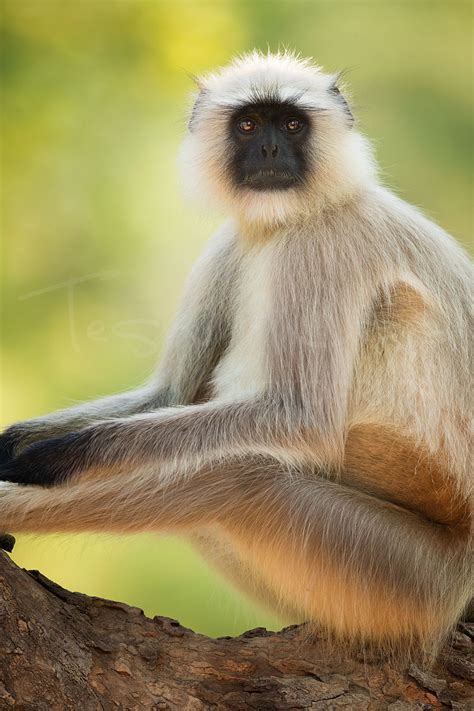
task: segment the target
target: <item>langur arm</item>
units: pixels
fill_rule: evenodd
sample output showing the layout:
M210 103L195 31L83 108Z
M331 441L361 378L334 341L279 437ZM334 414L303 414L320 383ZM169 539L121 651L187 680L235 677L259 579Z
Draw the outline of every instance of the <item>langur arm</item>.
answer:
M0 478L17 483L51 485L84 475L130 471L143 465L156 467L166 461L196 464L241 454L268 454L285 461L310 461L328 466L337 466L343 456L345 411L354 360L363 326L366 302L361 298L329 298L321 293L304 295L309 304L317 303L314 309L301 309L301 293L295 301L286 297L278 305L271 336L269 389L261 395L236 401L217 401L143 414L94 425L80 432L33 445L0 472ZM321 322L317 316L318 300L321 308L334 311ZM286 270L291 259L291 253L284 256ZM316 282L307 280L309 285L318 286ZM300 265L296 270L301 279ZM320 377L315 383L314 372ZM312 336L316 327L317 337Z
M39 441L62 436L108 418L120 418L169 406L191 403L199 394L214 365L219 353L225 345L228 328L228 305L236 270L236 252L233 239L226 235L217 235L194 268L179 312L170 334L162 361L155 377L146 385L135 390L102 398L44 416L12 425L0 437L0 464L6 464L27 446Z
M78 432L36 443L26 449L0 471L1 480L25 484L52 485L96 471L106 474L132 470L142 466L158 466L167 461L195 464L243 452L265 453L270 450L287 452L290 446L283 434L284 426L277 407L270 399L258 398L251 400L226 403L215 401L179 408L170 408L155 412L96 424Z
M0 436L0 465L6 464L32 443L67 434L68 432L80 430L94 422L109 417L123 417L143 411L147 411L157 407L163 407L167 405L168 392L166 388L156 388L152 384L132 391L109 396L51 413L47 415L16 423L7 428Z

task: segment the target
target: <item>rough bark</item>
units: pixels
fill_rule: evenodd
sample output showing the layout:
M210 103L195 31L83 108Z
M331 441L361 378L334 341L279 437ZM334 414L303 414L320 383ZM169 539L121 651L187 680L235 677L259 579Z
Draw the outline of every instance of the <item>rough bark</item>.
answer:
M453 645L428 673L413 666L405 671L396 671L385 659L347 658L340 652L330 652L321 639L309 638L304 627L289 627L276 634L258 628L235 638L210 639L184 628L176 621L163 617L148 618L138 609L118 603L66 591L37 572L21 570L4 553L0 553L0 708L42 711L132 709L353 709L474 709L474 624L460 624Z

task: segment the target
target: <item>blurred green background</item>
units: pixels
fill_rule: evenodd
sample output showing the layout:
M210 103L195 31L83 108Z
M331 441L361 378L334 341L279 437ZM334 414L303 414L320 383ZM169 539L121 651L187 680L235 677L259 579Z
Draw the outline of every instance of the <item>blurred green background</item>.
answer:
M470 2L389 1L279 2L111 0L3 0L1 37L3 122L1 127L3 199L2 214L2 425L140 383L153 369L189 268L220 217L183 206L175 164L176 152L185 127L184 110L192 83L188 77L226 62L235 52L284 45L313 56L329 71L345 68L362 130L374 140L386 181L404 198L418 205L467 246L472 232L472 176L471 127L473 92L470 60L472 7ZM148 614L166 614L201 632L215 635L234 634L254 625L278 626L278 621L241 598L180 541L152 536L114 537L20 537L12 558L22 565L39 569L66 587L116 599L144 608Z

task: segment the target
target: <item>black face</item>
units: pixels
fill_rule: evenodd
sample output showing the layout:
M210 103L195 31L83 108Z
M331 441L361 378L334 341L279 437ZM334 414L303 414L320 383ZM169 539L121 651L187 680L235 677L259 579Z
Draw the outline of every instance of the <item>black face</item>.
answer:
M260 103L241 107L231 115L231 135L234 147L234 152L231 162L231 168L234 180L237 185L255 190L282 190L294 187L304 181L307 164L305 156L310 128L308 116L303 110L295 108L294 104L276 103Z

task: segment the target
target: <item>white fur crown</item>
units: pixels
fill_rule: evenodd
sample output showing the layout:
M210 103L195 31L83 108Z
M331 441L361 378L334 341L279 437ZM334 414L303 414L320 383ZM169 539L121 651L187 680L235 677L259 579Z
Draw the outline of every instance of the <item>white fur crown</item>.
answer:
M289 101L311 108L325 108L330 104L329 88L334 85L338 75L327 75L310 59L301 58L293 52L273 53L253 52L237 57L228 66L197 79L200 90L217 106L232 107L258 100L270 99L283 101Z

